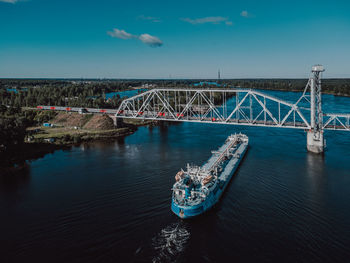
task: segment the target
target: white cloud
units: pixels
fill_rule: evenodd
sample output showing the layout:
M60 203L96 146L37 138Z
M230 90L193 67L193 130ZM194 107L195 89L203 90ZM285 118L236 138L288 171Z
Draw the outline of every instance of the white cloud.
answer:
M0 2L10 3L14 4L19 1L17 0L0 0Z
M116 27L115 29L112 30L114 31L108 31L107 34L113 37L123 39L129 39L137 37L138 36L135 36L131 34L126 32L127 31L117 29Z
M244 10L239 14L243 17L248 17L249 16L248 11Z
M152 36L148 34L141 34L138 38L144 43L153 47L159 47L163 45L163 43L158 37Z
M219 24L223 22L225 22L226 25L232 25L232 22L228 20L228 18L227 17L215 16L216 17L212 16L214 17L206 17L194 19L188 18L181 18L181 20L189 23L194 25L197 24L203 24L208 23L215 24Z
M150 21L156 23L162 22L161 21L161 19L156 17L148 16L146 16L142 15L138 17L138 19Z
M114 27L113 31L109 31L106 33L112 37L126 40L127 39L137 39L146 44L152 47L159 47L163 45L163 43L158 37L150 35L146 33L139 35L134 35L127 32L126 31L115 28Z

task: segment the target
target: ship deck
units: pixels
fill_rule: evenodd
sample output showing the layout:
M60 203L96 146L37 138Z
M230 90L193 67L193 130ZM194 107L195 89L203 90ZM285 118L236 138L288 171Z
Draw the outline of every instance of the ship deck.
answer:
M208 171L211 171L215 167L217 163L219 163L222 158L224 157L226 152L238 141L236 140L228 140L216 151L215 151L205 164L201 167L204 169Z

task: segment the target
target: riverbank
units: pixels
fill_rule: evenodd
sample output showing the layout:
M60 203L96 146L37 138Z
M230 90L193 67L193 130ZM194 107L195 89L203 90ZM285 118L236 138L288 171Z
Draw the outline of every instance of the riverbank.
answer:
M137 126L135 127L146 126L158 126L161 122L165 122L163 121L148 120L138 119L123 119L123 123L126 125Z
M48 154L52 153L58 150L64 150L69 149L74 146L78 146L83 143L87 143L97 141L113 141L127 136L132 134L137 130L139 126L154 126L159 125L159 121L129 119L121 123L120 127L115 127L111 118L106 115L101 115L69 113L58 113L55 117L50 120L44 125L29 127L26 131L26 135L24 143L12 149L2 153L0 165L0 175L5 175L18 174L21 170L26 169L31 161L41 158Z
M31 142L26 142L16 148L15 150L9 151L2 156L0 164L0 175L7 175L16 174L27 167L29 162L43 157L48 154L53 153L58 150L67 150L74 146L78 146L83 143L87 143L95 141L113 141L126 136L133 134L138 128L123 128L111 130L98 131L90 130L78 131L66 128L48 129L43 129L42 131L35 135Z
M52 128L48 127L33 127L29 128L29 132L31 131L35 131L35 133L27 137L28 143L44 143L56 145L68 145L77 144L82 142L86 142L94 140L114 139L116 138L129 135L136 131L136 127L129 126L129 127L118 128L105 130L87 129L78 129L63 127L56 127Z
M3 155L0 164L0 175L7 175L16 174L22 170L27 169L28 165L28 161L36 160L36 159L44 157L47 154L53 153L57 150L62 150L71 148L67 145L58 145L46 143L24 143L20 145L15 149L8 151L4 157Z

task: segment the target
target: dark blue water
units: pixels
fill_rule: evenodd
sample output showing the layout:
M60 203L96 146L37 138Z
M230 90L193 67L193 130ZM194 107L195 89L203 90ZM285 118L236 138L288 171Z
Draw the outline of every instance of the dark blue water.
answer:
M240 127L225 125L183 123L150 128L142 127L132 135L114 142L97 142L54 153L32 162L28 171L13 178L1 178L0 183L0 215L1 262L320 262L350 262L350 132L326 132L327 150L323 156L311 154L306 151L306 135L304 131L272 128ZM244 132L250 137L250 147L245 158L219 204L208 213L192 220L183 221L175 216L170 210L172 186L176 172L188 162L201 164L209 158L210 152L220 146L230 133ZM350 98L324 96L324 111L346 111L350 105ZM296 93L271 92L275 95L291 100L297 97Z

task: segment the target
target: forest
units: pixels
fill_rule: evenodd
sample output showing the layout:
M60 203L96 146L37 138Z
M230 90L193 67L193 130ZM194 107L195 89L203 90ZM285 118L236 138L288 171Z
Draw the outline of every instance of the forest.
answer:
M22 146L24 144L24 140L26 133L26 128L30 126L40 124L49 120L55 115L55 112L47 111L26 110L24 111L18 107L7 107L3 105L0 105L0 166L6 166L11 164L11 159Z
M142 86L147 83L151 83L159 87L193 87L194 84L201 81L214 82L218 80L60 80L8 79L0 79L0 105L16 107L35 107L38 105L49 105L79 107L108 108L114 108L118 107L122 99L118 95L106 101L104 94L111 92L116 92ZM307 83L307 79L225 79L220 81L218 85L228 88L233 87L256 89L263 89L293 91L302 91ZM322 82L322 92L337 95L350 96L350 79L324 79ZM209 88L214 86L205 84L199 88Z
M111 98L107 103L104 98L103 94L110 92L122 91L130 87L125 82L92 82L88 81L80 82L50 80L16 80L0 80L0 104L15 107L35 107L38 105L46 105L69 106L104 108L115 108L120 102L120 97Z

